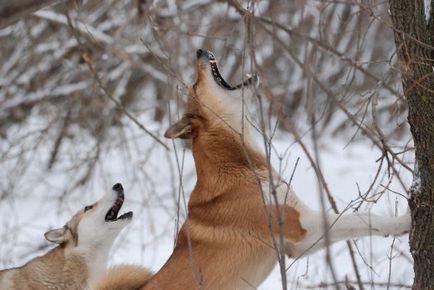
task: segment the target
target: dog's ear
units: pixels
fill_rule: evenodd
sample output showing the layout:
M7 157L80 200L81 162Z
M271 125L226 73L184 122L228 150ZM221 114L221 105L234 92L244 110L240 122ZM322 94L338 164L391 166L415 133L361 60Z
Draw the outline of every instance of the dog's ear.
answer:
M197 118L197 116L195 115L189 114L185 114L181 119L169 127L166 131L164 135L164 137L173 139L176 138L186 139L190 139L194 137L194 124L193 119Z
M65 237L66 231L66 227L61 227L63 228L54 229L47 232L44 235L46 239L47 240L54 243L61 244L65 242L66 240L66 235Z

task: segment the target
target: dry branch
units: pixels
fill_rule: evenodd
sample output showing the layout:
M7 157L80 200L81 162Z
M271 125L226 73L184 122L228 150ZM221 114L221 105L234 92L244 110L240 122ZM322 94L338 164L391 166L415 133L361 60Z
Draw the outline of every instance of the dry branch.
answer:
M23 18L27 15L36 11L59 1L60 0L5 0L0 2L0 29L5 27Z

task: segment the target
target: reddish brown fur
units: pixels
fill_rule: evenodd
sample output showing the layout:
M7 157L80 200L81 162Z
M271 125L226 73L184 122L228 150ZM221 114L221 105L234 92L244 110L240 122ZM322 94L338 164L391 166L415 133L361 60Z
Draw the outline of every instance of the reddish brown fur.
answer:
M259 180L267 181L268 169L265 158L251 146L242 142L240 136L225 125L219 116L219 104L215 102L213 93L210 89L203 64L198 60L197 69L197 82L190 88L188 106L190 117L171 127L166 135L173 135L188 123L190 127L183 133L182 138L192 138L192 149L197 171L197 183L191 195L188 206L189 211L187 220L181 228L173 254L162 268L142 289L251 289L265 278L276 263L276 254L273 248L272 237L279 235L281 227L277 224L278 208L264 205ZM299 213L291 207L281 206L279 210L283 217L283 235L287 240L296 242L301 240L306 234L299 221Z

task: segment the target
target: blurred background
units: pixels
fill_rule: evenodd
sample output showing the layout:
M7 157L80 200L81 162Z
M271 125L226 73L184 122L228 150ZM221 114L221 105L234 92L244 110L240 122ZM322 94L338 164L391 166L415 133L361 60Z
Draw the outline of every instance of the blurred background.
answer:
M182 115L186 99L186 86L194 80L195 49L202 48L214 51L224 78L233 85L240 83L247 73L254 73L260 76L261 102L254 102L249 108L253 122L263 115L268 123L265 134L273 145L271 153L274 165L288 181L293 171L292 187L310 207L320 209L320 195L327 195L327 189L315 173L321 172L331 195L325 197L329 211L333 200L338 211L371 211L376 214L389 215L401 214L407 209L406 196L411 183L413 164L413 144L406 118L407 113L398 72L393 35L386 1L315 0L274 1L140 0L68 1L48 6L0 30L0 268L18 266L51 247L42 234L50 228L62 226L77 209L93 201L120 181L126 190L126 207L135 211L134 222L119 238L113 250L111 263L134 263L158 270L171 253L177 229L186 216L186 202L195 182L194 165L188 143L163 139L164 130ZM336 285L366 289L410 289L413 274L407 236L383 238L371 237L351 242L351 251L344 241L331 247L332 263L326 263L325 250L305 259L287 261L288 289L336 289ZM280 274L277 268L259 289L282 289ZM262 137L258 133L258 143L263 144Z

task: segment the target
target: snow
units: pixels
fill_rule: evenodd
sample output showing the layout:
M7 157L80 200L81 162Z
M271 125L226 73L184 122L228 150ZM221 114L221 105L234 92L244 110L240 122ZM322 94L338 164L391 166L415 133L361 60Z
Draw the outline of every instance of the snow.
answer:
M48 146L39 146L36 154L29 151L23 159L23 168L14 166L13 160L1 170L0 179L7 180L14 177L20 179L16 188L9 189L6 181L3 185L2 192L10 195L2 198L0 202L1 223L0 236L2 243L0 247L0 267L17 266L48 249L48 243L44 241L43 233L50 228L61 226L79 208L91 202L117 182L122 182L126 191L126 201L123 210L133 210L135 214L133 223L122 233L113 249L111 263L132 263L142 265L157 271L171 254L178 222L182 222L186 214L185 204L194 184L194 166L190 150L184 150L178 141L169 153L132 124L127 124L122 133L113 128L110 133L111 142L102 151L103 156L96 166L95 173L86 187L75 184L84 173L84 169L74 172L77 162L89 158L85 152L91 152L94 145L86 136L80 136L84 141L79 147L71 148L67 141L63 146L59 164L46 175L44 164L50 152ZM374 177L378 165L375 161L381 153L366 143L358 143L346 146L347 140L327 138L321 141L321 162L326 180L341 209L358 197L357 182L362 192L368 188ZM315 175L307 159L288 133L279 132L274 141L273 163L277 169L281 158L283 178L289 179L296 160L300 158L292 185L296 192L307 205L320 209ZM362 276L367 281L387 282L389 262L388 256L393 239L373 237L357 240L357 263ZM309 257L294 262L288 259L287 265L291 265L288 272L289 289L306 285L313 285L330 280L325 261L325 252L321 251ZM392 268L392 282L411 284L412 274L407 236L397 237L394 246ZM395 215L395 201L398 201L398 214L405 212L406 204L405 199L387 190L376 204L369 203L361 208L378 214ZM341 242L331 247L336 273L342 281L347 274L351 282L355 279L345 243ZM277 267L259 289L280 289L280 275ZM36 132L44 127L46 120L34 117L29 130ZM175 151L183 168L183 192L179 192L179 175L175 159ZM154 131L164 131L161 125L141 117L142 122ZM397 180L393 179L388 187L405 195ZM22 148L33 148L34 144L27 144L27 139L21 139ZM411 174L403 173L404 183L411 184ZM179 216L176 201L180 193L185 194L185 198L181 197ZM378 192L384 190L377 183L373 191ZM22 132L17 130L14 138L20 139ZM388 184L387 176L382 177L382 184ZM4 153L7 145L3 143L1 148Z
M420 173L417 161L414 163L414 167L413 180L409 191L412 193L415 192L420 192L421 188L421 180Z
M432 1L430 0L424 0L424 6L425 18L427 22L430 20L431 4Z

